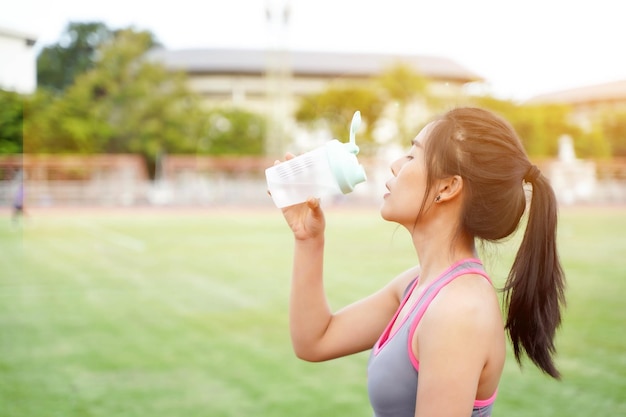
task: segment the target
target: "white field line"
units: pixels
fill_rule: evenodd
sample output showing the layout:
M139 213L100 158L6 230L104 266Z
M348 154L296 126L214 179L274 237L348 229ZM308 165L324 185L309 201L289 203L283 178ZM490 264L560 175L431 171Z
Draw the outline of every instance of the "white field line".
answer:
M205 303L198 303L196 299L191 303L187 302L185 297L171 297L167 300L172 310L179 314L187 314L194 311L201 310L212 310L216 309L225 310L233 310L251 308L256 308L259 304L259 299L239 290L233 286L222 282L214 278L209 274L203 275L197 271L185 273L180 280L181 285L190 286L181 295L191 292L195 294L206 294L206 299Z
M114 245L136 252L145 252L146 245L144 241L119 232L116 232L83 220L74 220L73 223L82 230L84 230L91 235Z

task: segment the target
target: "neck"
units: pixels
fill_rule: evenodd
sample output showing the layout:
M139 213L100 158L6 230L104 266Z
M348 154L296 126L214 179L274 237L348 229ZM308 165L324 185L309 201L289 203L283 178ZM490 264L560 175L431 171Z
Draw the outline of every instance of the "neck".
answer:
M464 233L457 233L457 224L447 217L440 217L437 219L433 219L426 225L418 225L414 228L409 230L412 236L412 240L419 260L420 268L420 283L427 283L435 279L446 269L451 265L459 261L464 259L477 257L473 238Z

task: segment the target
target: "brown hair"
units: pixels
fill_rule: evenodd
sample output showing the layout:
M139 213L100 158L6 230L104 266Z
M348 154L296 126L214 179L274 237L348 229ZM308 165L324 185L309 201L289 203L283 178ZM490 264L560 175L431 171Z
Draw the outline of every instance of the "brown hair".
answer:
M518 227L527 205L523 182L532 183L532 194L525 233L504 287L507 314L506 325L518 364L523 352L544 372L557 379L560 375L553 362L555 332L561 322L561 308L565 303L564 289L565 279L558 256L556 244L557 206L555 195L548 181L529 160L523 147L513 128L503 119L488 111L476 108L458 108L445 113L434 125L425 146L425 158L428 165L427 196L436 179L456 175L463 177L465 191L460 227L467 234L488 241L497 241L511 235Z

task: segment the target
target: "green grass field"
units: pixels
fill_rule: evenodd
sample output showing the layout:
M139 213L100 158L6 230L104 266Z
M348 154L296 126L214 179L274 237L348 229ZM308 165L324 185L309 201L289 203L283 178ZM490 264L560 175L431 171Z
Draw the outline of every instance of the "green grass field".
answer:
M8 211L0 212L0 417L58 417L331 416L371 416L366 390L366 353L321 364L308 364L293 357L286 322L292 239L278 211L220 210L160 210L74 211L33 211L20 228L12 227ZM563 209L559 229L562 261L568 278L568 306L557 342L562 382L552 381L526 362L521 370L510 356L503 376L493 416L625 416L626 408L626 208L572 209ZM405 231L380 219L376 210L353 211L328 209L326 288L334 309L366 295L416 260ZM483 259L497 284L501 284L512 256L515 240L490 250Z

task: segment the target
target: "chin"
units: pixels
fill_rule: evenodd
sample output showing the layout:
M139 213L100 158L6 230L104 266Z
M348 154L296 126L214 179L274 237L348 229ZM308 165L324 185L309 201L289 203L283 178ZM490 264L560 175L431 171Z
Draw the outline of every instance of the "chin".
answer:
M390 212L386 206L385 202L384 201L380 209L380 214L383 219L389 221L393 221L393 219Z

